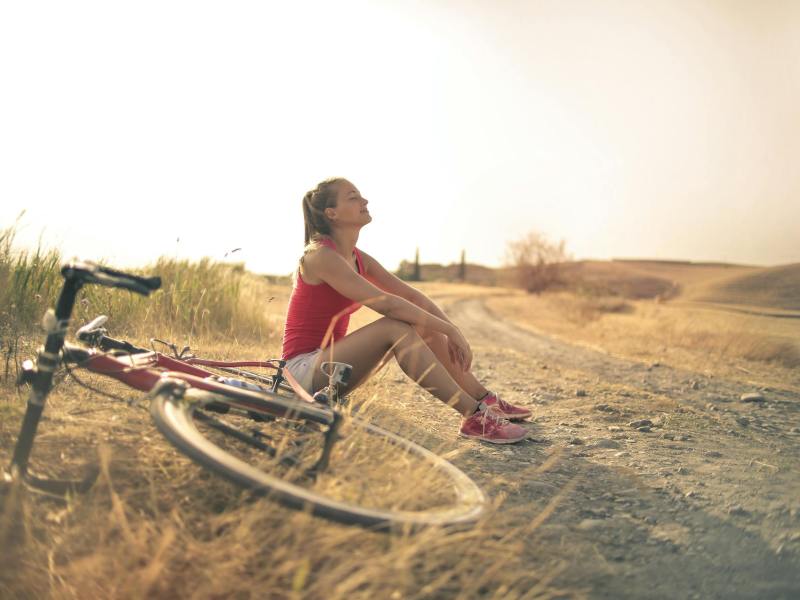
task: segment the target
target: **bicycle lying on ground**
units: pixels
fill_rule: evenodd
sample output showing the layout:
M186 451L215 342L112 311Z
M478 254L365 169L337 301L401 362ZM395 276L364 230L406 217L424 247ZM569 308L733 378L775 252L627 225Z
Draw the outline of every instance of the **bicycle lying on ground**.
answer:
M483 512L487 499L475 483L454 465L417 444L350 414L341 404L338 392L347 379L348 365L327 363L329 382L323 403L309 396L284 369L283 361L215 361L201 359L162 341L173 350L173 357L106 336L103 317L81 328L76 335L85 345L68 344L65 339L77 294L87 283L120 288L147 295L160 288L160 279L140 277L90 263L70 263L61 268L64 281L55 309L48 310L43 321L47 338L35 361L25 361L19 381L32 387L9 470L3 474L5 482L22 481L32 489L59 495L86 491L94 482L96 471L81 480L60 480L37 477L28 466L42 412L53 385L53 374L62 366L71 374L75 366L119 381L146 394L155 424L169 442L200 465L245 488L291 507L336 521L385 529L398 525L411 526L464 524L474 522ZM245 367L267 367L276 372L269 376L241 370ZM227 369L222 376L211 369Z

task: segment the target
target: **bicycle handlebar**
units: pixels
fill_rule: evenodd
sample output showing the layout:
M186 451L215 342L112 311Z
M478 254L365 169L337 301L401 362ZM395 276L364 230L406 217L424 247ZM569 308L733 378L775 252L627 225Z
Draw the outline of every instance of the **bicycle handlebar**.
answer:
M78 280L82 283L92 283L110 287L122 288L146 296L161 287L161 277L143 277L126 273L89 262L73 262L65 265L62 269L62 274L65 278Z

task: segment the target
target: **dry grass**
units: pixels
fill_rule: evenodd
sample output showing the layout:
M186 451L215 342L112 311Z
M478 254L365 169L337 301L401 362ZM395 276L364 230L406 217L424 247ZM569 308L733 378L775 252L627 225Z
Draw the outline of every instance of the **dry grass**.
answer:
M67 381L53 394L37 445L35 464L51 475L79 474L79 465L88 460L101 464L101 476L89 493L63 503L30 494L20 486L5 487L0 518L0 597L28 598L144 597L243 598L429 598L433 597L548 598L557 592L547 582L547 574L522 564L522 543L557 506L557 501L528 526L520 528L518 515L497 510L503 497L485 484L495 499L485 518L473 528L458 530L429 529L414 533L398 531L388 535L331 523L283 508L267 500L256 500L184 459L160 437L144 411L100 399ZM419 496L419 485L426 473L406 470L407 481L383 490L382 505L394 495L400 501ZM411 432L421 426L408 416L378 401L372 405L394 428ZM20 420L8 417L0 426L4 462ZM381 392L383 383L377 381L360 391L352 401L363 404ZM348 472L352 479L364 479L355 463ZM19 412L19 400L6 396L7 401ZM447 440L431 446L443 452ZM212 354L224 356L218 347Z
M643 301L622 301L618 298L588 297L560 292L537 297L518 294L490 299L489 305L500 314L509 316L521 324L541 331L602 348L618 354L645 360L669 360L677 365L693 368L711 361L722 364L739 361L746 369L749 362L753 368L773 367L790 371L800 365L800 319L778 319L765 316L732 313L708 307Z
M787 316L799 316L788 309L796 308L797 291L800 287L800 267L796 265L768 268L735 265L632 260L628 261L586 261L570 264L566 271L570 291L552 292L538 298L514 293L504 298L493 298L490 303L500 314L509 316L525 326L605 349L618 354L651 361L666 360L690 368L713 363L745 371L777 369L787 375L800 364L800 318L770 318L771 313ZM725 307L745 309L737 313Z

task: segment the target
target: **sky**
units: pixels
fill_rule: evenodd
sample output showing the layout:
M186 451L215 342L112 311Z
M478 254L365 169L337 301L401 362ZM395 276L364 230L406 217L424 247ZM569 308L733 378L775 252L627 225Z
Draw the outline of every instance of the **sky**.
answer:
M7 2L0 4L0 229L17 223L17 245L56 247L67 257L100 260L122 267L143 266L162 256L242 261L254 272L284 274L293 270L303 246L302 196L322 178L344 175L369 199L373 221L361 231L358 245L391 270L419 248L422 262L456 263L463 248L469 261L497 267L505 261L507 244L533 230L565 244L575 259L633 257L774 265L800 261L800 2L789 0L528 0L276 2Z

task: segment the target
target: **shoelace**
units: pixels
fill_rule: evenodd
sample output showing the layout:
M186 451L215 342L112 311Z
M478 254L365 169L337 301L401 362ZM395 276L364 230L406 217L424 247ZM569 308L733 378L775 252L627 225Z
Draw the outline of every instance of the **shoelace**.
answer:
M496 396L497 400L497 404L501 409L505 410L509 410L513 408L513 406L509 403Z
M489 431L498 429L510 423L510 421L497 413L496 413L491 407L481 413L481 423L485 432L488 428Z
M502 410L505 411L511 410L515 407L509 403L501 398L496 393L490 392L490 393L495 399L497 403L493 404Z

